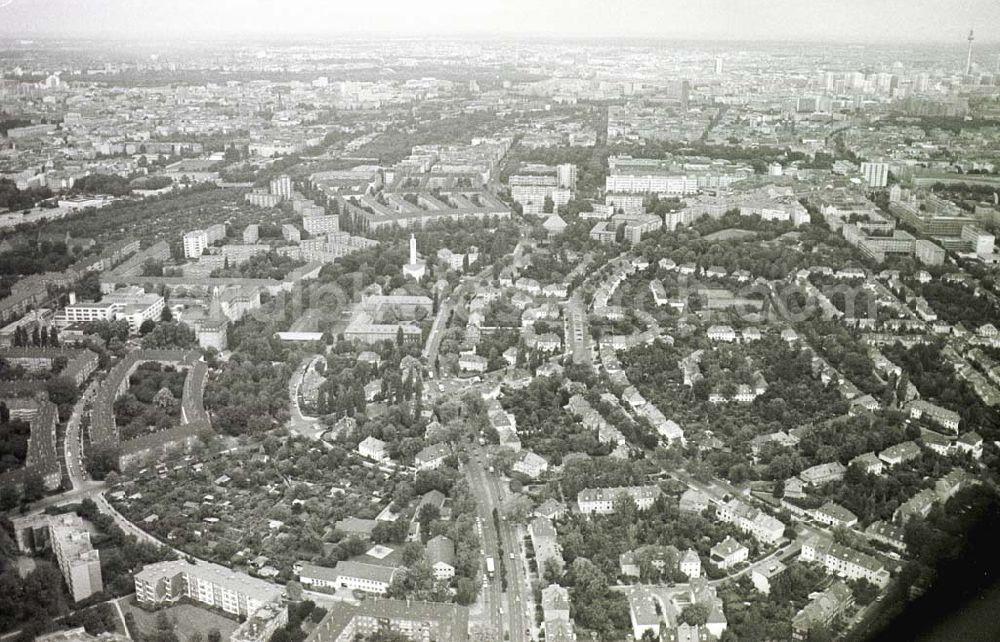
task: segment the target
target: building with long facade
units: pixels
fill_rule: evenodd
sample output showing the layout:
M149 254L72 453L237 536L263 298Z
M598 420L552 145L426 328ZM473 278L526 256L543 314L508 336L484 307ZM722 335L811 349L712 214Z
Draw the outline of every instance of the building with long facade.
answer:
M336 602L331 605L326 615L307 638L307 642L352 642L382 631L392 632L414 642L467 642L469 638L468 608L453 604L372 598L353 605L345 602Z
M185 560L176 560L147 565L134 576L136 598L139 603L151 606L177 602L182 598L187 598L199 603L220 609L238 617L248 617L264 605L278 600L284 591L282 587L215 564L203 562L192 564Z

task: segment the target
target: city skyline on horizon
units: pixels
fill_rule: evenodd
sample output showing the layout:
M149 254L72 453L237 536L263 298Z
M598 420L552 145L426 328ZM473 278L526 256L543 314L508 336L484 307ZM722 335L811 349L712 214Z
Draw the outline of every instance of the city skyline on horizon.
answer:
M359 36L406 37L513 37L538 38L660 40L735 42L805 42L809 41L855 43L963 43L970 28L975 30L977 46L1000 42L994 28L1000 25L1000 3L983 0L964 0L944 12L934 2L891 0L873 6L860 0L801 4L788 0L733 2L729 0L706 0L695 6L675 1L625 0L612 9L575 5L567 0L538 3L490 0L472 5L454 0L429 0L418 12L400 0L387 0L374 16L365 6L329 5L318 0L297 0L281 4L259 0L217 0L209 4L183 0L165 5L139 0L98 0L88 3L71 0L51 0L42 3L10 0L0 4L0 36L11 38L68 37L191 39L248 37L270 39Z

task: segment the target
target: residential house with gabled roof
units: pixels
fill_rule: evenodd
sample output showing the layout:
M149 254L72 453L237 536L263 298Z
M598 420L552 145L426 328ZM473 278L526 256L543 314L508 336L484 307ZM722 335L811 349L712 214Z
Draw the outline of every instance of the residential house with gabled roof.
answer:
M969 454L975 459L981 458L983 446L983 439L976 431L970 431L959 436L955 443L956 450L960 452Z
M907 404L906 409L911 418L916 419L926 418L952 433L957 434L961 420L960 415L955 412L921 399L917 399Z
M363 456L381 462L388 461L388 457L385 442L372 436L368 436L358 444L358 452Z
M814 466L801 472L799 476L804 483L813 486L819 486L834 481L838 481L843 478L846 468L838 462L834 461Z
M832 527L838 527L851 528L858 523L858 518L850 511L842 506L831 501L828 501L812 511L813 518L822 523Z
M661 494L659 487L652 485L640 486L604 488L587 488L580 491L577 497L578 507L581 513L588 514L609 514L614 512L615 508L614 504L616 500L622 497L628 497L632 498L639 510L645 510L651 507L654 502Z
M868 474L878 475L882 474L885 463L873 452L868 452L857 456L849 462L849 465L856 465L860 467L862 471Z
M417 470L433 470L438 468L444 463L445 459L451 455L451 451L447 444L443 443L428 445L415 455L414 460L414 464Z
M679 508L681 512L702 513L708 506L710 502L709 496L697 490L688 488L684 491L680 497L679 502Z
M881 520L871 523L865 530L865 536L871 539L887 545L904 553L907 547L905 540L905 531L902 526L886 521Z
M951 439L941 434L934 431L922 428L920 432L921 434L920 440L923 446L941 456L948 456L951 452L953 443Z
M543 574L547 565L554 565L560 574L565 566L561 546L558 542L556 529L550 520L544 517L536 517L528 524L528 530L535 556L536 563L540 573Z
M701 566L701 561L696 551L689 548L683 554L679 563L679 568L680 572L690 578L696 578L701 576L702 567Z
M946 502L952 498L959 491L972 485L978 484L979 481L965 470L960 468L955 468L935 482L934 491L939 501Z
M445 580L449 579L455 575L455 546L452 540L442 535L438 535L427 542L425 549L425 553L427 560L431 567L435 579L440 580Z
M707 328L706 335L710 341L735 342L737 339L736 331L730 326L726 325L714 325Z
M512 466L513 471L523 474L532 479L536 479L546 472L548 468L548 463L546 459L531 451L522 451L519 457Z
M334 528L335 532L340 532L345 537L357 537L365 540L370 539L372 533L378 522L372 519L363 519L351 516L340 520L335 523Z
M629 614L633 635L636 640L640 640L646 632L651 632L654 638L658 636L661 624L661 616L658 610L659 603L648 588L640 585L633 587L626 592L629 604Z
M837 581L824 591L812 598L812 600L795 615L792 621L792 635L794 640L806 640L809 636L810 631L819 626L827 626L853 603L853 594L849 587L842 581Z
M542 590L542 598L541 603L543 628L546 640L550 642L571 642L576 639L572 621L570 617L570 603L568 590L557 584L551 584Z
M566 506L557 500L550 498L538 506L535 510L533 514L540 517L545 517L551 520L555 520L563 517L566 513Z
M710 554L711 561L720 569L725 570L747 560L749 555L749 549L731 537L727 537L726 539L712 547Z
M824 567L830 573L851 580L862 578L867 580L879 588L884 588L890 580L890 574L881 562L871 556L834 542L832 538L822 535L814 535L802 543L800 559L805 562L816 562Z
M914 441L905 441L886 448L878 455L881 460L891 467L910 461L919 457L921 453L920 449Z
M721 521L733 524L742 531L748 533L760 542L767 544L776 544L783 535L785 526L781 521L738 499L734 498L728 502L718 505L716 509L716 517Z
M369 593L383 595L387 592L399 568L345 560L338 563L334 569L337 587L352 590L358 590Z

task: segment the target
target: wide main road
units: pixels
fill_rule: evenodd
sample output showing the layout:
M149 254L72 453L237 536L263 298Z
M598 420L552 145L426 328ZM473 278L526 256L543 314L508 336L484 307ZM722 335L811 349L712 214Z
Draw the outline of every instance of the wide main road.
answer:
M466 465L472 491L476 497L480 513L483 518L483 545L486 556L494 556L497 565L496 576L490 583L489 591L491 610L491 622L500 621L504 627L497 629L502 639L518 642L529 640L533 614L526 612L531 599L530 589L525 573L521 540L515 525L501 518L498 533L492 516L494 508L499 512L505 494L499 478L485 471L481 462L485 456L484 450L476 449ZM500 564L506 570L507 588L506 594L501 593ZM499 558L501 550L506 557Z
M450 315L459 305L464 295L475 291L476 285L479 281L488 277L492 274L493 264L485 266L478 274L465 276L454 290L440 302L438 313L431 326L422 354L428 366L433 367L438 354L442 337Z
M476 459L477 455L474 451L465 468L469 479L470 487L477 501L480 527L479 533L484 557L493 557L495 565L500 563L500 551L497 534L491 514L493 504L484 477L484 471ZM501 611L503 604L503 596L499 569L497 566L494 577L489 577L486 573L484 560L483 604L489 626L496 633L496 639L502 639L503 628Z

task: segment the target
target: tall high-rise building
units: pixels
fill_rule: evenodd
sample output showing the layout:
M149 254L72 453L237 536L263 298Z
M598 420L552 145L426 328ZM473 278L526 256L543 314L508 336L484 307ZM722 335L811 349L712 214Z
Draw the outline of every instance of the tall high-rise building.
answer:
M723 72L723 61L721 57L716 57L714 64L714 71L716 75L721 75Z
M968 41L968 48L966 68L965 73L967 76L972 74L972 57L973 49L974 33L972 29L970 29L967 39Z
M577 167L573 164L568 163L566 164L561 164L557 166L557 177L558 187L571 190L575 190L577 178Z
M838 74L834 72L826 71L824 75L825 88L827 92L834 92L838 78Z
M201 256L208 245L208 240L206 230L194 230L183 234L183 242L184 254L186 258L196 258Z
M74 601L79 601L103 590L103 583L100 564L100 555L98 550L92 547L89 532L80 517L74 514L67 514L53 520L50 524L50 540L60 568Z
M292 185L291 178L286 175L282 175L275 178L270 181L269 190L271 194L279 196L283 199L290 199L292 196Z
M17 518L11 520L18 549L24 553L38 553L48 548L52 549L72 600L79 602L103 590L99 551L92 546L87 525L81 517L73 513L57 515L47 515L43 513Z
M869 187L874 188L878 188L885 187L888 182L888 177L889 167L888 163L876 162L863 162L861 165L861 171Z

